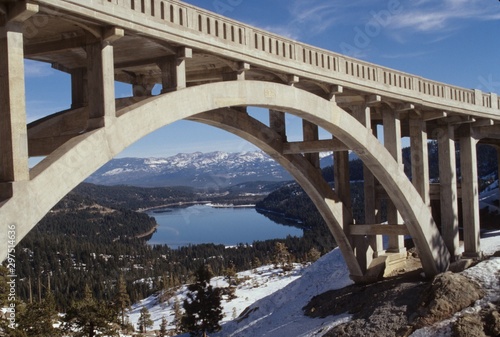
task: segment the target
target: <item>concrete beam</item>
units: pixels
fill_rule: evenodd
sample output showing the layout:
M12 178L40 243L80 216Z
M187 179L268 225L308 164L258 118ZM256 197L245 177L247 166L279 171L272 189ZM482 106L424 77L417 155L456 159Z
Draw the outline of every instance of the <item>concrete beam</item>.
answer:
M55 41L50 41L41 43L37 43L27 44L25 47L25 53L26 57L32 57L60 52L62 52L73 49L82 48L86 45L90 43L94 43L98 42L98 39L85 36L79 36L72 38L67 38Z
M26 1L19 1L14 4L13 7L9 8L7 16L7 22L17 22L21 23L29 19L39 11L39 6L36 4L30 3Z
M283 150L283 154L293 154L310 153L331 152L346 151L350 149L337 139L323 139L325 140L308 141L304 141L290 142L284 143Z
M349 234L352 235L362 236L367 235L399 235L404 236L410 234L407 228L404 224L397 224L393 225L387 224L370 224L372 225L364 224L358 224L354 225L349 225Z

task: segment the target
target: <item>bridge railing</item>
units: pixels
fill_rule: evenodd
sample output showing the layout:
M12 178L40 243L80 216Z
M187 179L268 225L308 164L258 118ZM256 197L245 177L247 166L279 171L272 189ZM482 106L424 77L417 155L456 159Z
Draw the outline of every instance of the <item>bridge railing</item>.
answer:
M292 40L224 17L209 11L176 0L101 0L104 5L122 6L136 13L141 13L153 20L168 24L181 26L193 32L206 36L207 40L212 39L226 43L234 43L244 50L254 54L258 53L263 54L265 59L271 56L297 62L322 75L347 79L359 83L370 81L375 85L381 85L385 89L403 92L408 95L420 97L424 95L456 103L455 105L468 104L486 108L499 109L500 101L496 94L489 94L483 93L478 90L471 90L434 81L359 60Z

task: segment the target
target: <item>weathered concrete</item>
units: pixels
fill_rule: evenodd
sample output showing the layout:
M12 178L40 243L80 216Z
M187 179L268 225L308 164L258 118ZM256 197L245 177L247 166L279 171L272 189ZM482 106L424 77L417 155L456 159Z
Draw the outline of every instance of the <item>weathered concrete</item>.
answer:
M129 145L153 131L170 123L207 111L230 106L258 106L290 112L322 127L355 151L388 192L403 218L419 250L425 272L430 276L447 269L449 261L449 255L436 227L429 210L402 171L399 165L388 152L375 138L372 133L334 103L296 88L277 84L252 81L234 81L198 86L143 100L117 112L118 117L113 124L74 138L56 150L32 170L31 179L26 185L22 194L16 194L0 208L0 217L8 223L17 225L19 238L23 237L55 203L85 178ZM32 211L20 215L17 210L23 207L26 200L36 206ZM323 200L331 210L339 209L335 200L327 198ZM65 183L55 187L51 182L57 179ZM336 214L334 219L343 219L343 214ZM50 187L52 192L49 196L44 192ZM336 240L342 241L342 237L335 235ZM87 160L91 153L94 160ZM353 274L360 274L354 267ZM189 99L196 96L197 100Z

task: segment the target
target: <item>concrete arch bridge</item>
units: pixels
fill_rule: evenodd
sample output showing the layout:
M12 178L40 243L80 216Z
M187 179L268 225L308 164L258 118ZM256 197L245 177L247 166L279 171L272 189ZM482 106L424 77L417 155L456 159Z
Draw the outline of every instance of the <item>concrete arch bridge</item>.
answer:
M255 144L283 165L303 187L320 211L344 256L352 277L357 282L370 282L386 267L396 266L406 258L403 235L410 235L416 244L425 273L432 276L447 269L451 261L461 256L471 258L480 256L476 145L479 141L497 146L500 135L499 99L496 94L460 88L368 63L290 40L178 1L152 0L14 0L0 3L0 257L5 258L11 250L64 195L130 144L161 127L182 119L194 120L227 130ZM50 62L54 68L71 75L72 105L70 109L53 114L31 123L26 123L24 59ZM355 152L364 162L365 219L361 224L353 222L349 182L348 150ZM319 152L334 151L335 189L330 188L319 172ZM427 146L429 138L438 141L440 184L430 185ZM286 113L303 118L303 141L287 142ZM402 170L402 137L410 138L412 162L411 180ZM264 124L250 117L245 109L250 106L269 108L269 123ZM114 81L129 83L133 88L133 97L115 99ZM459 252L458 221L458 200L463 207L464 251ZM455 143L461 143L461 184L456 180ZM380 203L387 199L388 224L380 224ZM430 200L440 199L439 219L433 219ZM28 159L32 156L47 156L38 164L29 170ZM332 139L319 139L318 131L320 127L332 134ZM384 144L375 137L378 129L383 129ZM162 92L153 96L152 87L161 84ZM382 247L382 236L388 236L388 247ZM15 240L11 240L10 230L16 230Z

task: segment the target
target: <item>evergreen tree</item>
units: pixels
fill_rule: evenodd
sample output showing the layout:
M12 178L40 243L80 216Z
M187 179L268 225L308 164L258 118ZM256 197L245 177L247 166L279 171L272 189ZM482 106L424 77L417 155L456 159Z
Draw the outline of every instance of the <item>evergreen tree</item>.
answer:
M83 299L78 301L74 301L68 310L65 317L65 330L70 331L76 331L72 334L77 337L94 337L101 334L107 336L118 336L118 333L114 324L118 323L116 311L107 303L103 301L99 301L95 299L88 285L85 286Z
M174 327L174 332L175 334L179 334L183 332L182 325L182 319L183 315L181 310L181 306L178 298L176 297L174 300L174 306L173 304L174 314L174 319L173 323Z
M274 262L276 268L280 268L281 267L284 271L288 271L291 270L291 265L290 267L289 263L291 259L291 255L288 250L287 246L283 243L281 242L277 242L275 243L274 252L274 257L273 264Z
M125 311L130 307L131 303L130 298L127 292L126 285L123 275L121 275L117 283L116 289L116 293L114 299L114 304L115 308L121 317L121 325L124 326L125 324Z
M62 335L62 331L58 328L54 328L54 323L58 322L58 312L56 309L55 299L51 291L49 291L44 299L40 302L36 302L27 304L26 309L19 317L18 322L18 328L27 333L28 336L39 337L56 337Z
M189 293L184 301L183 306L185 310L185 314L182 318L181 325L186 331L190 332L191 336L201 336L206 337L208 333L218 331L222 328L219 323L223 317L221 303L221 292L219 288L213 288L209 283L212 276L212 272L210 266L201 266L196 272L196 282L188 286Z
M159 335L159 337L166 337L167 335L167 320L165 316L163 316L162 319L160 326Z
M307 261L311 262L315 262L321 257L321 253L314 247L312 247L308 252L306 257Z
M153 321L149 312L147 308L143 306L140 311L140 316L138 320L138 326L139 330L142 334L147 332L147 328L152 327L154 322Z

